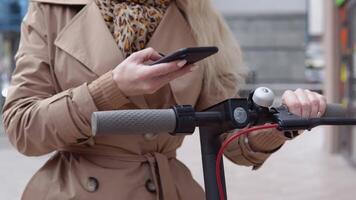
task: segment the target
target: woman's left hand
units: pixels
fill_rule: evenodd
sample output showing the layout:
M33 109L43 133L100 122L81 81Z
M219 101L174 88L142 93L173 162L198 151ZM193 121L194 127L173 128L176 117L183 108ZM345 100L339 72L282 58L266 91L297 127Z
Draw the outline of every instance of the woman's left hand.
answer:
M310 90L298 89L296 91L286 90L282 96L282 104L286 106L291 113L295 114L304 118L310 118L321 117L325 113L326 105L326 98L318 93L312 92Z
M286 90L282 96L282 104L287 107L290 112L296 115L301 116L307 118L321 117L325 113L326 105L326 101L325 97L317 93L302 89L297 89L296 91ZM280 137L280 133L285 136L283 131L274 130L272 134L271 131L264 131L254 131L248 135L248 143L251 149L255 152L273 152L279 149L282 144L286 141L285 137ZM300 135L303 131L298 131ZM290 139L296 136L288 137Z

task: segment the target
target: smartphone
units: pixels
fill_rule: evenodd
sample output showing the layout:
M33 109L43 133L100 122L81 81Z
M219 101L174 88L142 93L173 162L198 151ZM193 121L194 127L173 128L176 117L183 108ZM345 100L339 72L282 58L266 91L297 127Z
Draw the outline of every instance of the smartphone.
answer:
M162 63L166 63L179 60L187 60L187 65L196 63L197 62L214 54L218 52L218 48L213 46L211 47L195 47L179 49L179 50L175 52L165 56L158 60L152 63L151 65L154 65Z

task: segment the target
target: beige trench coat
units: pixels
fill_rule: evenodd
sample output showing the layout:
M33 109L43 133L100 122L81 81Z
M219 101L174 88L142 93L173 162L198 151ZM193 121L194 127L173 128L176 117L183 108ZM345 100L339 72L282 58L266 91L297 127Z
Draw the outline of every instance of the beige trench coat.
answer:
M148 199L193 200L205 199L203 190L193 179L189 171L175 156L175 152L182 142L184 137L174 137L166 134L134 136L130 135L91 137L90 116L97 108L88 89L88 84L102 75L116 67L124 59L107 28L95 3L90 0L32 0L28 13L23 22L20 46L16 58L17 67L14 73L4 109L4 124L11 143L22 153L29 156L43 155L53 151L58 151L31 179L23 194L23 200L103 199L108 200ZM175 3L172 3L148 45L159 52L169 53L183 47L196 46L195 40L185 19ZM200 109L221 101L228 97L215 95L214 91L206 91L203 85L204 66L200 69L169 83L176 104L190 104ZM147 104L142 96L128 98L132 102L121 109L136 108L147 108ZM231 97L236 94L236 89L232 83L226 83L226 88ZM234 157L244 163L239 147L234 152ZM266 159L268 155L261 154L256 157Z

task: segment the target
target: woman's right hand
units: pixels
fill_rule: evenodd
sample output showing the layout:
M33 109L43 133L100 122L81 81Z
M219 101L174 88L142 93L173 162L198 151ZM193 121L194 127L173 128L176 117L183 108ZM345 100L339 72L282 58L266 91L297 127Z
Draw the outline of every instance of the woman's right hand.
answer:
M152 48L146 48L146 49L136 52L131 55L127 58L121 63L113 70L113 78L122 92L127 96L133 96L145 94L152 94L171 81L190 72L194 70L193 64L186 66L186 60L182 60L154 65L150 65L144 64L150 61L155 61L161 58L160 54Z

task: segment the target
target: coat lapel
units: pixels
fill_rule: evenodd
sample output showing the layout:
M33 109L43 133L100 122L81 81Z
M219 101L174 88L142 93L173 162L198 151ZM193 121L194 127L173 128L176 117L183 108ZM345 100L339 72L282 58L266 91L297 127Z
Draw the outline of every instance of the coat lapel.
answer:
M100 10L94 2L90 2L87 6L80 11L73 19L61 32L58 36L55 42L55 45L75 58L90 70L99 76L113 69L124 60L124 56L118 47L112 35L108 29L102 17ZM148 106L143 96L128 97L138 108L147 108Z
M109 71L123 61L123 54L119 49L113 37L109 31L102 17L99 9L94 2L90 2L86 7L82 9L60 33L55 41L55 45L74 57L90 70L99 76Z
M55 45L79 61L91 71L99 76L111 70L124 60L124 57L107 27L103 19L100 11L96 4L92 0L83 8L59 34L55 41ZM197 46L189 26L177 7L175 3L172 3L146 47L151 47L160 52L166 54L173 52L181 48ZM199 95L202 83L203 69L199 68L198 70L177 79L171 82L170 86L175 99L178 104L190 104L194 105ZM140 96L130 97L131 101L140 108L147 108L148 106L143 95Z

